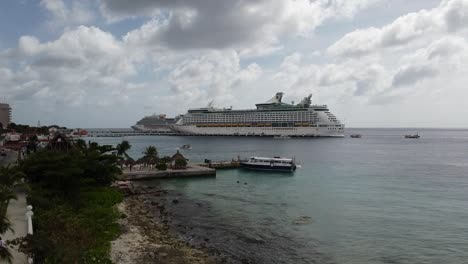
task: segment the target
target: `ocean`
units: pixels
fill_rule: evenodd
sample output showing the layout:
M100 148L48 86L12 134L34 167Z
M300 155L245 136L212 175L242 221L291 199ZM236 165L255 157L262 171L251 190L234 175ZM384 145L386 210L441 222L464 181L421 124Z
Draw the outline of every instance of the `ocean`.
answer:
M192 162L201 162L206 158L214 161L255 156L275 156L294 157L301 166L295 173L269 173L236 169L218 171L216 178L175 179L146 183L160 185L169 191L169 200L173 198L180 201L169 208L171 230L177 235L196 244L201 244L216 253L228 257L228 263L256 263L260 264L299 263L374 264L389 263L468 263L468 130L418 129L346 129L346 138L295 138L287 139L232 137L156 137L91 138L101 144L115 144L127 139L133 147L129 153L134 158L140 157L145 146L154 145L162 156L174 154L181 145L190 144L193 150L180 150ZM405 139L402 135L419 132L421 139ZM348 136L354 133L362 134L362 139L353 139Z

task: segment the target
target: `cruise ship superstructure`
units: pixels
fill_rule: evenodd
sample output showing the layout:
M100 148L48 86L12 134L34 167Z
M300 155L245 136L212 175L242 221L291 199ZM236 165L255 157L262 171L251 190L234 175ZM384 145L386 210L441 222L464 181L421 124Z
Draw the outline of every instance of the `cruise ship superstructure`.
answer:
M218 135L241 136L280 136L303 137L344 137L344 125L331 113L326 105L311 105L311 99L312 95L305 97L299 104L289 104L282 102L283 93L279 92L271 99L264 103L256 104L256 109L246 110L221 109L213 107L211 104L204 108L190 109L187 114L183 115L172 127L175 131L186 134L220 136Z
M139 121L133 126L132 127L135 131L148 132L170 133L172 132L172 128L170 127L176 123L177 119L178 118L167 118L166 115L162 114L156 115L158 114L152 114L154 115L146 116Z

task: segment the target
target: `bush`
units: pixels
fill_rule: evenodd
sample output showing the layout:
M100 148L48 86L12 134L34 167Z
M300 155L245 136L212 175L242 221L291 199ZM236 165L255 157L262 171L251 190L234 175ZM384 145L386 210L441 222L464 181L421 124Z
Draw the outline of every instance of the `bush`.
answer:
M105 154L97 147L89 148L85 146L80 146L69 152L61 152L41 151L33 154L20 163L20 169L26 174L26 178L30 184L31 190L28 196L28 202L35 207L34 226L34 236L28 236L21 245L21 249L27 254L34 256L35 262L42 263L111 263L109 256L111 243L120 233L120 228L117 221L120 216L115 206L123 200L123 195L117 190L109 186L121 170L117 167L117 157Z
M175 162L175 167L178 168L185 168L186 164L187 166L187 161L185 159L179 158L181 159L176 159Z
M163 171L167 170L167 164L162 162L160 164L159 162L156 166L156 169L159 170Z

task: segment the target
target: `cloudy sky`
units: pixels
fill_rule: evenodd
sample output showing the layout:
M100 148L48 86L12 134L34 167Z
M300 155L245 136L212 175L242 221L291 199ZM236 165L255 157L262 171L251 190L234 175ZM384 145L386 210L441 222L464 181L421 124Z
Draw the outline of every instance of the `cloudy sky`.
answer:
M57 123L72 127L129 127L142 117L151 113L183 114L188 108L204 106L212 99L218 107L252 108L255 103L266 101L278 91L286 92L285 101L297 101L312 92L314 104L327 104L348 127L468 127L468 0L131 0L2 0L0 4L0 99L13 105L13 122L27 124L50 124Z

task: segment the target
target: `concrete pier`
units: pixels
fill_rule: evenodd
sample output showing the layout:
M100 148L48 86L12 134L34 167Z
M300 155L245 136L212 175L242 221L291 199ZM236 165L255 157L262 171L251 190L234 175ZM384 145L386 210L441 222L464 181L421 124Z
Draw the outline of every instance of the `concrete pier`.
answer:
M161 171L154 169L143 168L145 169L134 169L131 171L127 169L124 170L121 179L124 180L136 181L136 180L159 179L185 178L188 177L216 177L216 169L208 168L193 164L189 164L185 169L168 169L165 171Z
M224 162L214 162L197 164L200 166L208 168L219 169L236 169L241 167L240 161L228 161Z

